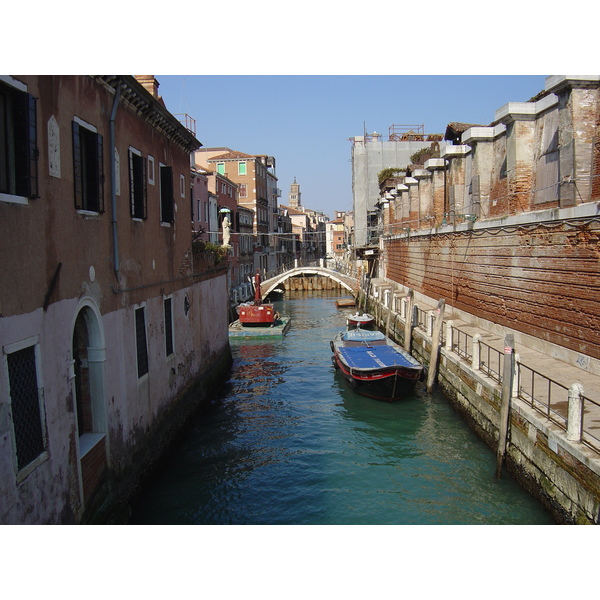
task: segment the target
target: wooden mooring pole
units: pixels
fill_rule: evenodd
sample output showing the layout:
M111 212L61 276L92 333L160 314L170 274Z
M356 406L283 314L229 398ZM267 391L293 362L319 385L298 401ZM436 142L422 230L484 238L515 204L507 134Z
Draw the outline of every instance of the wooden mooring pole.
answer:
M510 407L510 403L512 391L514 368L514 334L508 333L505 337L503 373L501 399L501 409L499 427L499 436L497 452L496 477L501 478L502 467L506 450L509 423Z
M441 330L443 325L443 321L445 308L445 299L440 299L437 306L434 325L432 335L432 344L427 381L427 392L430 393L436 380L437 366L439 355L439 349L441 341Z

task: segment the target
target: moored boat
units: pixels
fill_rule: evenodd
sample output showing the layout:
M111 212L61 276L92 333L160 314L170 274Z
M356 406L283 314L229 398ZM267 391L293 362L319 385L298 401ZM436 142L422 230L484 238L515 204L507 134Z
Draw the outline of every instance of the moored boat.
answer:
M347 325L350 327L359 327L366 328L373 327L375 322L375 318L373 315L366 313L362 313L356 312L355 314L347 318Z
M367 331L360 329L355 329L338 333L330 343L333 354L332 361L334 365L341 373L352 389L364 396L391 402L406 396L412 391L416 383L424 377L425 367L397 344L378 331Z
M263 304L260 286L261 282L260 272L257 270L253 281L255 296L253 302L245 303L240 304L237 309L239 320L242 325L251 326L271 326L274 324L277 314L272 304Z

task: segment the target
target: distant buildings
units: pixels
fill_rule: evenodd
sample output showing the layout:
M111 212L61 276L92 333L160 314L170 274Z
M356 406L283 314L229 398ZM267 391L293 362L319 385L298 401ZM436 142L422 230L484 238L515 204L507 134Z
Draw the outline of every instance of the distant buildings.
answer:
M384 140L381 134L375 132L351 138L352 184L355 237L356 249L365 246L377 245L378 210L379 188L378 176L385 168L404 169L411 163L411 156L430 147L433 143L438 142L444 137L440 134L427 134L423 132L423 126L393 125L389 129L388 139Z
M295 178L290 187L289 198L289 206L282 206L287 217L291 220L293 233L296 241L296 259L306 262L310 262L325 258L326 252L326 238L325 229L328 218L321 212L303 207L301 203L301 196L300 187Z
M224 147L218 148L201 148L195 154L196 165L206 168L228 178L238 186L237 204L253 211L254 217L253 227L254 243L254 268L266 272L276 269L276 256L274 242L270 234L274 233L277 222L277 194L275 168L275 158L264 155L250 155Z

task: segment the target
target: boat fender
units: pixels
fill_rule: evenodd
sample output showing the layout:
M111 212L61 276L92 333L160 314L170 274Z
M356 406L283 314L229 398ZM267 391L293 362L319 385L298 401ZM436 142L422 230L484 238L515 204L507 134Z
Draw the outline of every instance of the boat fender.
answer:
M330 345L332 352L335 352L335 348L334 343L331 339L330 341Z

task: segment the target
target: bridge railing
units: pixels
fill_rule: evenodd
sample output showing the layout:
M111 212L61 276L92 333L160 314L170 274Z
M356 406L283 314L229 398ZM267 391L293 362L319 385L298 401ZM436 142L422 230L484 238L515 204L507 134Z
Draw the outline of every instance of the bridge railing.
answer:
M340 261L333 261L324 259L314 260L306 260L296 259L283 264L274 270L265 271L262 275L264 282L268 280L281 275L295 268L324 268L332 270L349 277L358 278L358 269L353 265Z

